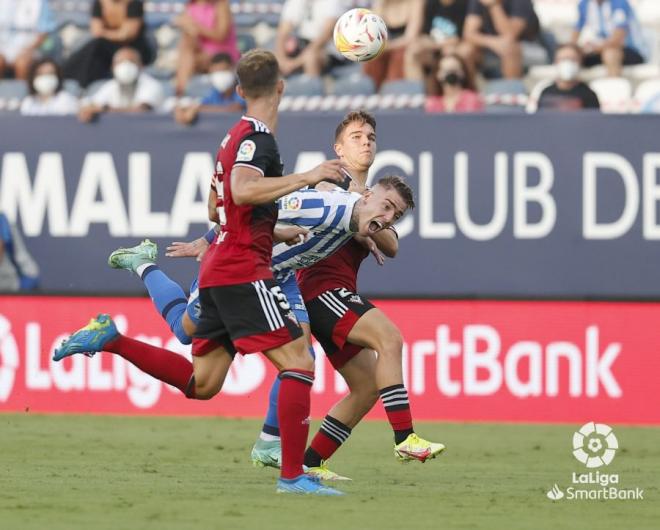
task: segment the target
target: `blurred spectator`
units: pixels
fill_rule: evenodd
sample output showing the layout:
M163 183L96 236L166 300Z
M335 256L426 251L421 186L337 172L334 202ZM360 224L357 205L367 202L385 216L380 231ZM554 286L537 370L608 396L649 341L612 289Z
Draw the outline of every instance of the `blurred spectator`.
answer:
M605 65L609 77L617 77L621 75L622 66L640 64L644 62L645 45L640 26L634 12L628 0L580 0L578 7L578 21L571 40L580 46L584 55L584 67L590 67L601 64Z
M435 92L427 97L425 108L427 112L433 113L448 112L475 112L483 110L484 106L483 102L476 90L473 73L468 69L463 58L457 54L445 55L440 61L437 70L437 88Z
M276 38L274 51L279 63L282 74L286 76L301 71L308 75L316 77L329 68L345 62L332 43L333 30L337 19L348 8L342 0L333 1L321 0L285 0L282 10Z
M182 103L175 108L175 121L184 124L189 124L195 121L200 112L242 112L245 108L245 102L236 92L236 79L233 60L227 53L221 53L214 56L209 67L209 76L212 87L210 92L198 103L192 101L188 104Z
M175 85L177 95L182 95L190 78L196 73L203 73L207 72L213 56L219 53L227 53L235 63L240 55L238 48L236 33L230 8L230 0L190 0L186 6L185 12L175 19L174 23L181 29L182 34L179 44Z
M549 110L572 111L587 109L600 109L600 104L596 93L585 83L579 80L582 58L581 52L578 47L570 44L558 47L555 56L555 64L557 71L557 78L555 82L543 89L538 97L537 110Z
M26 79L28 75L30 66L40 47L46 39L48 34L56 29L56 22L47 0L0 0L0 78L5 77L12 72L17 79Z
M465 40L474 45L476 49L486 52L484 57L477 53L475 59L476 63L495 58L499 60L502 77L516 79L522 77L525 47L541 47L533 42L539 38L540 25L532 4L531 0L469 0L467 16L463 32Z
M129 113L147 112L157 108L163 103L164 97L163 89L160 82L143 72L140 55L135 49L128 47L123 47L116 52L113 59L113 73L114 79L106 81L91 98L91 103L82 107L79 113L79 119L84 122L88 122L92 120L100 113L107 111Z
M61 70L58 64L50 59L41 59L31 66L27 81L29 94L22 102L20 109L21 114L33 116L77 114L79 105L77 98L63 89L63 80Z
M39 277L39 267L29 253L16 226L10 223L6 216L0 212L0 292L15 292L21 290L32 290L38 287Z
M385 81L391 81L405 78L404 64L408 46L418 38L422 29L424 14L425 0L375 0L373 4L373 11L382 17L388 27L388 42L385 51L378 57L364 64L364 73L372 78L377 90Z
M111 78L111 69L113 57L117 50L125 46L130 46L139 52L142 64L147 64L152 61L154 54L147 40L144 19L143 2L138 0L95 0L93 4L90 25L90 32L94 38L71 56L65 64L63 69L65 78L74 79L84 88L88 87L94 80Z
M650 98L643 106L639 112L646 113L660 113L660 92Z
M471 57L473 52L471 45L462 41L463 27L467 11L467 0L426 0L422 30L422 34L409 45L406 57L405 71L407 79L422 79L426 73L430 73L439 53L446 55L457 53L467 58Z

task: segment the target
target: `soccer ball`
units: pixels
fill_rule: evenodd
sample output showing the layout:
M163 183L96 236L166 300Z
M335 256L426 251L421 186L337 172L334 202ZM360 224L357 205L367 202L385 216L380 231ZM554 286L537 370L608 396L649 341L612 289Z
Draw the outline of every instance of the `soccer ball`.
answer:
M382 18L367 9L361 8L356 8L344 13L337 21L334 28L333 37L336 49L346 58L352 61L361 62L372 60L384 50L388 37L387 28Z

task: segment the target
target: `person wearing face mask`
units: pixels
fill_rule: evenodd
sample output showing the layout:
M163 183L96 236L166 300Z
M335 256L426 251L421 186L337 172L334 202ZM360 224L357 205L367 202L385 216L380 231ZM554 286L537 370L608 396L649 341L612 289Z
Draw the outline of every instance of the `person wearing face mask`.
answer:
M555 63L557 74L556 80L541 91L538 97L537 109L548 110L573 111L587 109L599 109L600 105L597 95L590 89L588 85L579 79L582 59L582 55L579 48L572 44L565 44L558 48L555 55Z
M77 80L81 87L86 88L96 80L109 78L112 73L113 56L122 47L130 46L139 53L142 64L149 64L156 56L147 39L146 30L144 22L144 8L142 0L95 0L91 3L91 13L89 31L93 38L69 57L63 66L64 78Z
M29 94L22 102L20 109L21 114L31 116L75 114L78 110L78 100L71 94L62 89L62 77L60 67L52 59L43 59L34 63L29 70L27 82Z
M160 83L143 71L140 55L135 49L128 47L123 47L116 52L113 58L113 79L108 81L92 96L90 104L83 106L79 113L79 119L83 122L88 122L92 120L99 114L106 111L128 113L135 113L148 112L161 106L164 99L163 89Z
M430 113L449 112L477 112L483 110L483 102L476 90L474 80L463 58L457 54L450 54L441 58L438 65L437 75L426 101L425 110Z
M240 112L245 109L245 101L236 93L236 78L234 70L234 64L230 55L225 53L220 53L213 56L209 70L209 79L212 87L209 93L199 102L187 101L183 100L175 109L175 120L180 123L187 124L194 122L200 112Z

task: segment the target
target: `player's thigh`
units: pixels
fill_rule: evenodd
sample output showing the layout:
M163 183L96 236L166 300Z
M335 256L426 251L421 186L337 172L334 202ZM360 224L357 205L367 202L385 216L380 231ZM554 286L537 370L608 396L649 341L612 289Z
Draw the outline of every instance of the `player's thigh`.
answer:
M188 313L189 312L184 312L182 319L182 326L184 331L188 336L193 337L197 329L197 325L191 318Z
M221 389L231 365L233 358L224 347L220 346L208 352L201 356L193 356L193 366L195 381L195 389L198 398L209 398L218 393Z
M279 371L290 369L294 369L310 371L314 371L314 360L309 354L307 343L304 337L300 338L272 349L266 350L263 353L274 365Z
M400 332L394 323L379 309L374 307L363 315L360 318L353 326L348 334L348 340L349 342L373 349L381 353L391 349L400 349L402 345L402 338Z

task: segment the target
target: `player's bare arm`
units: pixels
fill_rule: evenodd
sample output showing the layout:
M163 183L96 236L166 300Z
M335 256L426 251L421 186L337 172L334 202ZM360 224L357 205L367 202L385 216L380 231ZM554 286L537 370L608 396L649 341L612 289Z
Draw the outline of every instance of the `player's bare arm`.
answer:
M258 170L243 166L234 167L231 174L231 183L232 199L236 205L261 204L272 202L283 196L306 186L312 186L324 180L328 180L339 183L343 181L344 177L340 160L330 160L323 163L308 172L288 175L276 178L265 178Z
M388 228L375 233L371 236L378 249L388 258L394 258L398 251L398 238L394 229L392 228Z
M208 217L210 221L215 223L219 223L220 221L219 215L217 207L217 193L215 189L211 188L209 195L207 206L208 210Z

